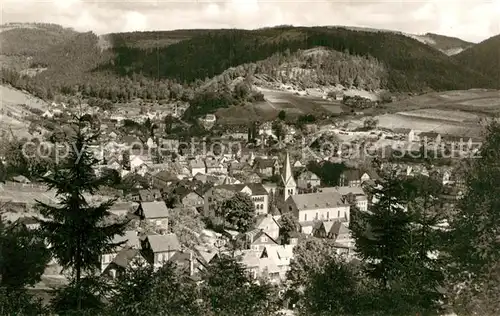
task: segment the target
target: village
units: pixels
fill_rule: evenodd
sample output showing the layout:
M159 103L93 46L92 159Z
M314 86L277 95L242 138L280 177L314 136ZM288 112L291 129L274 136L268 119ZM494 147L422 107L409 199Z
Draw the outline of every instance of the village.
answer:
M480 148L477 139L403 129L380 129L368 118L364 128L349 129L341 125L310 123L298 127L281 121L279 129L275 123L267 122L240 127L215 126L216 117L212 115L201 121L210 134L199 137L183 138L166 133L166 117L178 117L182 107L150 109L145 112L120 110L108 111L84 105L76 107L53 103L51 109L42 114L45 121L64 126L65 120L73 114L89 115L99 124L100 140L89 148L99 161L95 174L114 172L125 183L133 184L126 191L111 186L88 198L94 202L117 199L110 211L110 221L127 218L131 222L124 236L117 236L115 242L125 244L101 256L101 274L112 279L138 260L159 267L168 261L178 263L194 278L213 260L222 254L234 256L256 278L265 278L276 284L284 283L294 257L294 247L303 240L314 238L332 241L336 252L354 260L356 256L355 244L350 231L350 211L353 205L365 213L373 201L364 189L379 180L379 173L389 170L408 176L421 175L435 178L447 188L447 200L451 207L460 197L463 182L453 164L439 162L448 158L463 158ZM3 214L5 221L21 223L32 230L39 227L35 218L40 216L35 207L36 201L58 203L55 191L21 176L16 176L0 185L0 201L8 211ZM221 203L236 195L245 195L252 201L254 218L246 231L225 226L220 210ZM423 157L393 160L394 152L420 152L424 146L451 155L447 157L433 156L429 164ZM56 261L52 260L42 280L65 283L65 277ZM341 166L337 179L324 181L324 175L312 172L323 169L327 173L326 164ZM197 232L179 222L179 218L191 217L199 223ZM292 232L286 226L285 214L291 215L298 225ZM130 125L132 120L139 126L156 126L152 134Z

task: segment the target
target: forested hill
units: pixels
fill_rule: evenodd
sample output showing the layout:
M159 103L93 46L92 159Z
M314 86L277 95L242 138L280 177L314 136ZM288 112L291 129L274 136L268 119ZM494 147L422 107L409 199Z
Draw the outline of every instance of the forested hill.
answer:
M500 88L500 35L497 35L486 40L462 52L454 57L458 63L465 67L468 67L484 74L490 78L496 85L497 88Z
M484 76L479 68L471 70L464 64L413 38L396 33L355 30L339 27L279 27L254 30L179 30L175 31L122 33L99 36L92 33L79 33L53 25L31 25L2 31L2 39L10 42L6 52L10 57L22 55L36 71L29 77L10 71L2 71L2 81L35 93L38 97L49 98L56 93L72 94L80 91L85 95L113 100L128 100L135 97L152 100L181 97L187 100L192 93L186 93L187 85L192 90L203 85L208 79L221 74L230 68L245 65L257 65L263 73L272 76L279 76L281 72L271 71L282 68L301 67L308 71L293 72L298 80L304 82L309 81L311 69L317 77L313 83L331 82L351 83L355 86L362 82L366 88L387 88L394 91L417 92L428 90L449 90L473 88L487 88L495 86L490 77ZM331 52L322 58L305 58L297 52L306 52L317 47ZM272 56L292 56L292 60L285 60ZM283 64L274 65L273 60ZM367 72L362 76L356 75L362 72ZM178 84L185 85L183 91Z
M420 91L428 89L439 90L464 89L475 87L489 87L492 83L481 74L461 66L444 54L414 39L398 34L383 32L370 32L349 30L342 28L288 28L274 28L250 31L240 30L223 30L211 32L158 49L120 48L115 49L117 54L112 67L122 75L137 72L141 72L147 76L177 79L182 82L190 82L219 74L229 67L265 59L277 52L294 51L320 46L360 56L372 56L387 66L389 73L387 88L398 91Z

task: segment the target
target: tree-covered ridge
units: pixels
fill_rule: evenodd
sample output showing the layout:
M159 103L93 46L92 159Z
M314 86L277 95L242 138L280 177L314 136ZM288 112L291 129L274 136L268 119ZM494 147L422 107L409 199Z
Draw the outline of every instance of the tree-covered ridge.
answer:
M300 49L308 49L320 46L342 52L347 51L351 54L362 56L372 56L386 65L389 70L389 78L386 88L399 91L418 91L427 89L444 90L491 86L491 82L483 76L458 65L444 54L424 44L405 36L391 33L356 31L339 28L301 28L284 27L249 31L241 30L223 30L210 32L163 48L153 50L131 49L118 49L114 65L121 74L142 71L146 76L167 77L189 82L219 74L230 67L265 59L278 52L282 53L288 50L293 53Z
M35 24L11 24L3 25L0 34L0 42L2 46L1 51L1 55L16 56L34 56L50 48L50 47L62 44L77 34L74 30L70 29L54 24L33 23Z
M462 52L453 58L461 65L482 73L486 75L495 85L496 89L500 87L500 35L496 35Z
M202 30L195 29L191 30L184 30L162 31L142 31L118 33L112 33L104 35L104 38L112 44L112 47L127 47L134 48L149 49L168 46L204 33L208 32L208 30Z
M319 47L307 50L299 50L293 54L288 51L275 54L264 60L229 68L220 75L214 77L212 82L226 83L239 77L255 76L254 84L265 85L276 81L280 83L297 85L303 88L313 88L340 84L347 87L355 86L361 89L373 90L381 88L387 84L388 72L384 64L370 56L358 56L327 49L322 47Z

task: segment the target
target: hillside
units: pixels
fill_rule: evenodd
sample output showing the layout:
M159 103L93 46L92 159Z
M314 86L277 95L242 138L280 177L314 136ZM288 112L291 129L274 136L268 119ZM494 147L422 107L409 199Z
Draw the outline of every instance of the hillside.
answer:
M1 25L0 30L1 54L8 56L34 56L52 47L63 43L77 34L73 29L64 28L61 26L53 24L46 24L38 23L26 24L11 24Z
M474 45L474 43L468 42L458 38L441 35L432 33L420 34L413 34L390 30L369 28L363 27L345 27L350 30L381 33L389 33L401 35L409 37L421 42L442 52L449 56L457 54L466 49Z
M237 30L224 30L214 31L155 50L117 48L113 67L120 75L141 72L146 76L175 79L182 82L192 82L198 79L208 78L221 73L228 68L265 59L278 52L303 50L321 46L338 51L366 57L371 56L387 66L389 74L386 88L397 91L411 91L465 89L473 87L487 87L492 85L487 78L464 67L461 67L442 53L420 42L403 35L391 33L356 31L339 28L297 28L287 27L251 31Z
M141 32L110 34L101 37L91 33L79 33L49 25L41 29L47 39L44 45L38 37L30 37L31 32L40 32L40 28L20 28L7 30L3 32L22 32L23 44L11 45L10 54L34 54L28 58L32 78L10 71L2 70L2 82L27 90L42 98L50 98L59 93L72 95L80 91L84 96L111 100L115 102L127 102L135 98L154 101L174 99L193 100L194 95L214 77L234 68L239 69L232 77L251 75L257 73L267 75L270 79L308 87L339 84L367 89L388 89L398 92L421 92L431 90L449 90L492 87L491 81L480 73L469 69L435 49L408 36L392 32L376 32L335 27L279 27L254 30L184 30L160 32ZM218 87L215 93L225 90ZM51 36L59 39L50 40Z
M455 55L473 46L475 43L468 42L455 37L450 37L442 35L431 33L427 33L423 35L416 35L414 38L424 43L441 51L449 56Z
M497 35L486 40L462 52L454 57L457 62L465 67L469 67L469 68L482 73L489 77L491 81L495 83L496 87L500 88L500 35Z

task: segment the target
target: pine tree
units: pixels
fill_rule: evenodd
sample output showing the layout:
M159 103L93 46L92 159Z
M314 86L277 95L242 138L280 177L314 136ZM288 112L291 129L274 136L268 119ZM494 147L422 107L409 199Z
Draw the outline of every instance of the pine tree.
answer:
M63 268L68 269L73 273L73 281L76 289L75 308L80 311L82 304L82 294L81 287L84 276L92 273L100 268L100 256L118 245L110 243L115 235L123 235L126 223L106 223L106 219L110 215L109 210L115 200L110 200L97 205L91 205L84 195L94 195L100 186L108 184L109 179L102 177L97 177L93 169L98 162L86 146L97 139L99 133L91 132L87 124L80 117L76 123L76 131L71 148L66 160L56 165L51 175L42 179L50 188L55 190L59 199L58 204L47 204L37 200L37 206L45 219L40 220L40 227L46 238L53 256L57 259Z
M480 152L480 158L469 161L468 170L465 181L466 185L464 197L460 201L456 210L456 214L450 221L451 234L450 239L450 274L459 286L462 293L468 293L468 297L461 296L457 299L459 303L470 312L475 311L483 315L500 313L500 304L498 298L498 294L500 290L500 207L500 173L500 125L494 121L487 129L486 138L482 145Z

